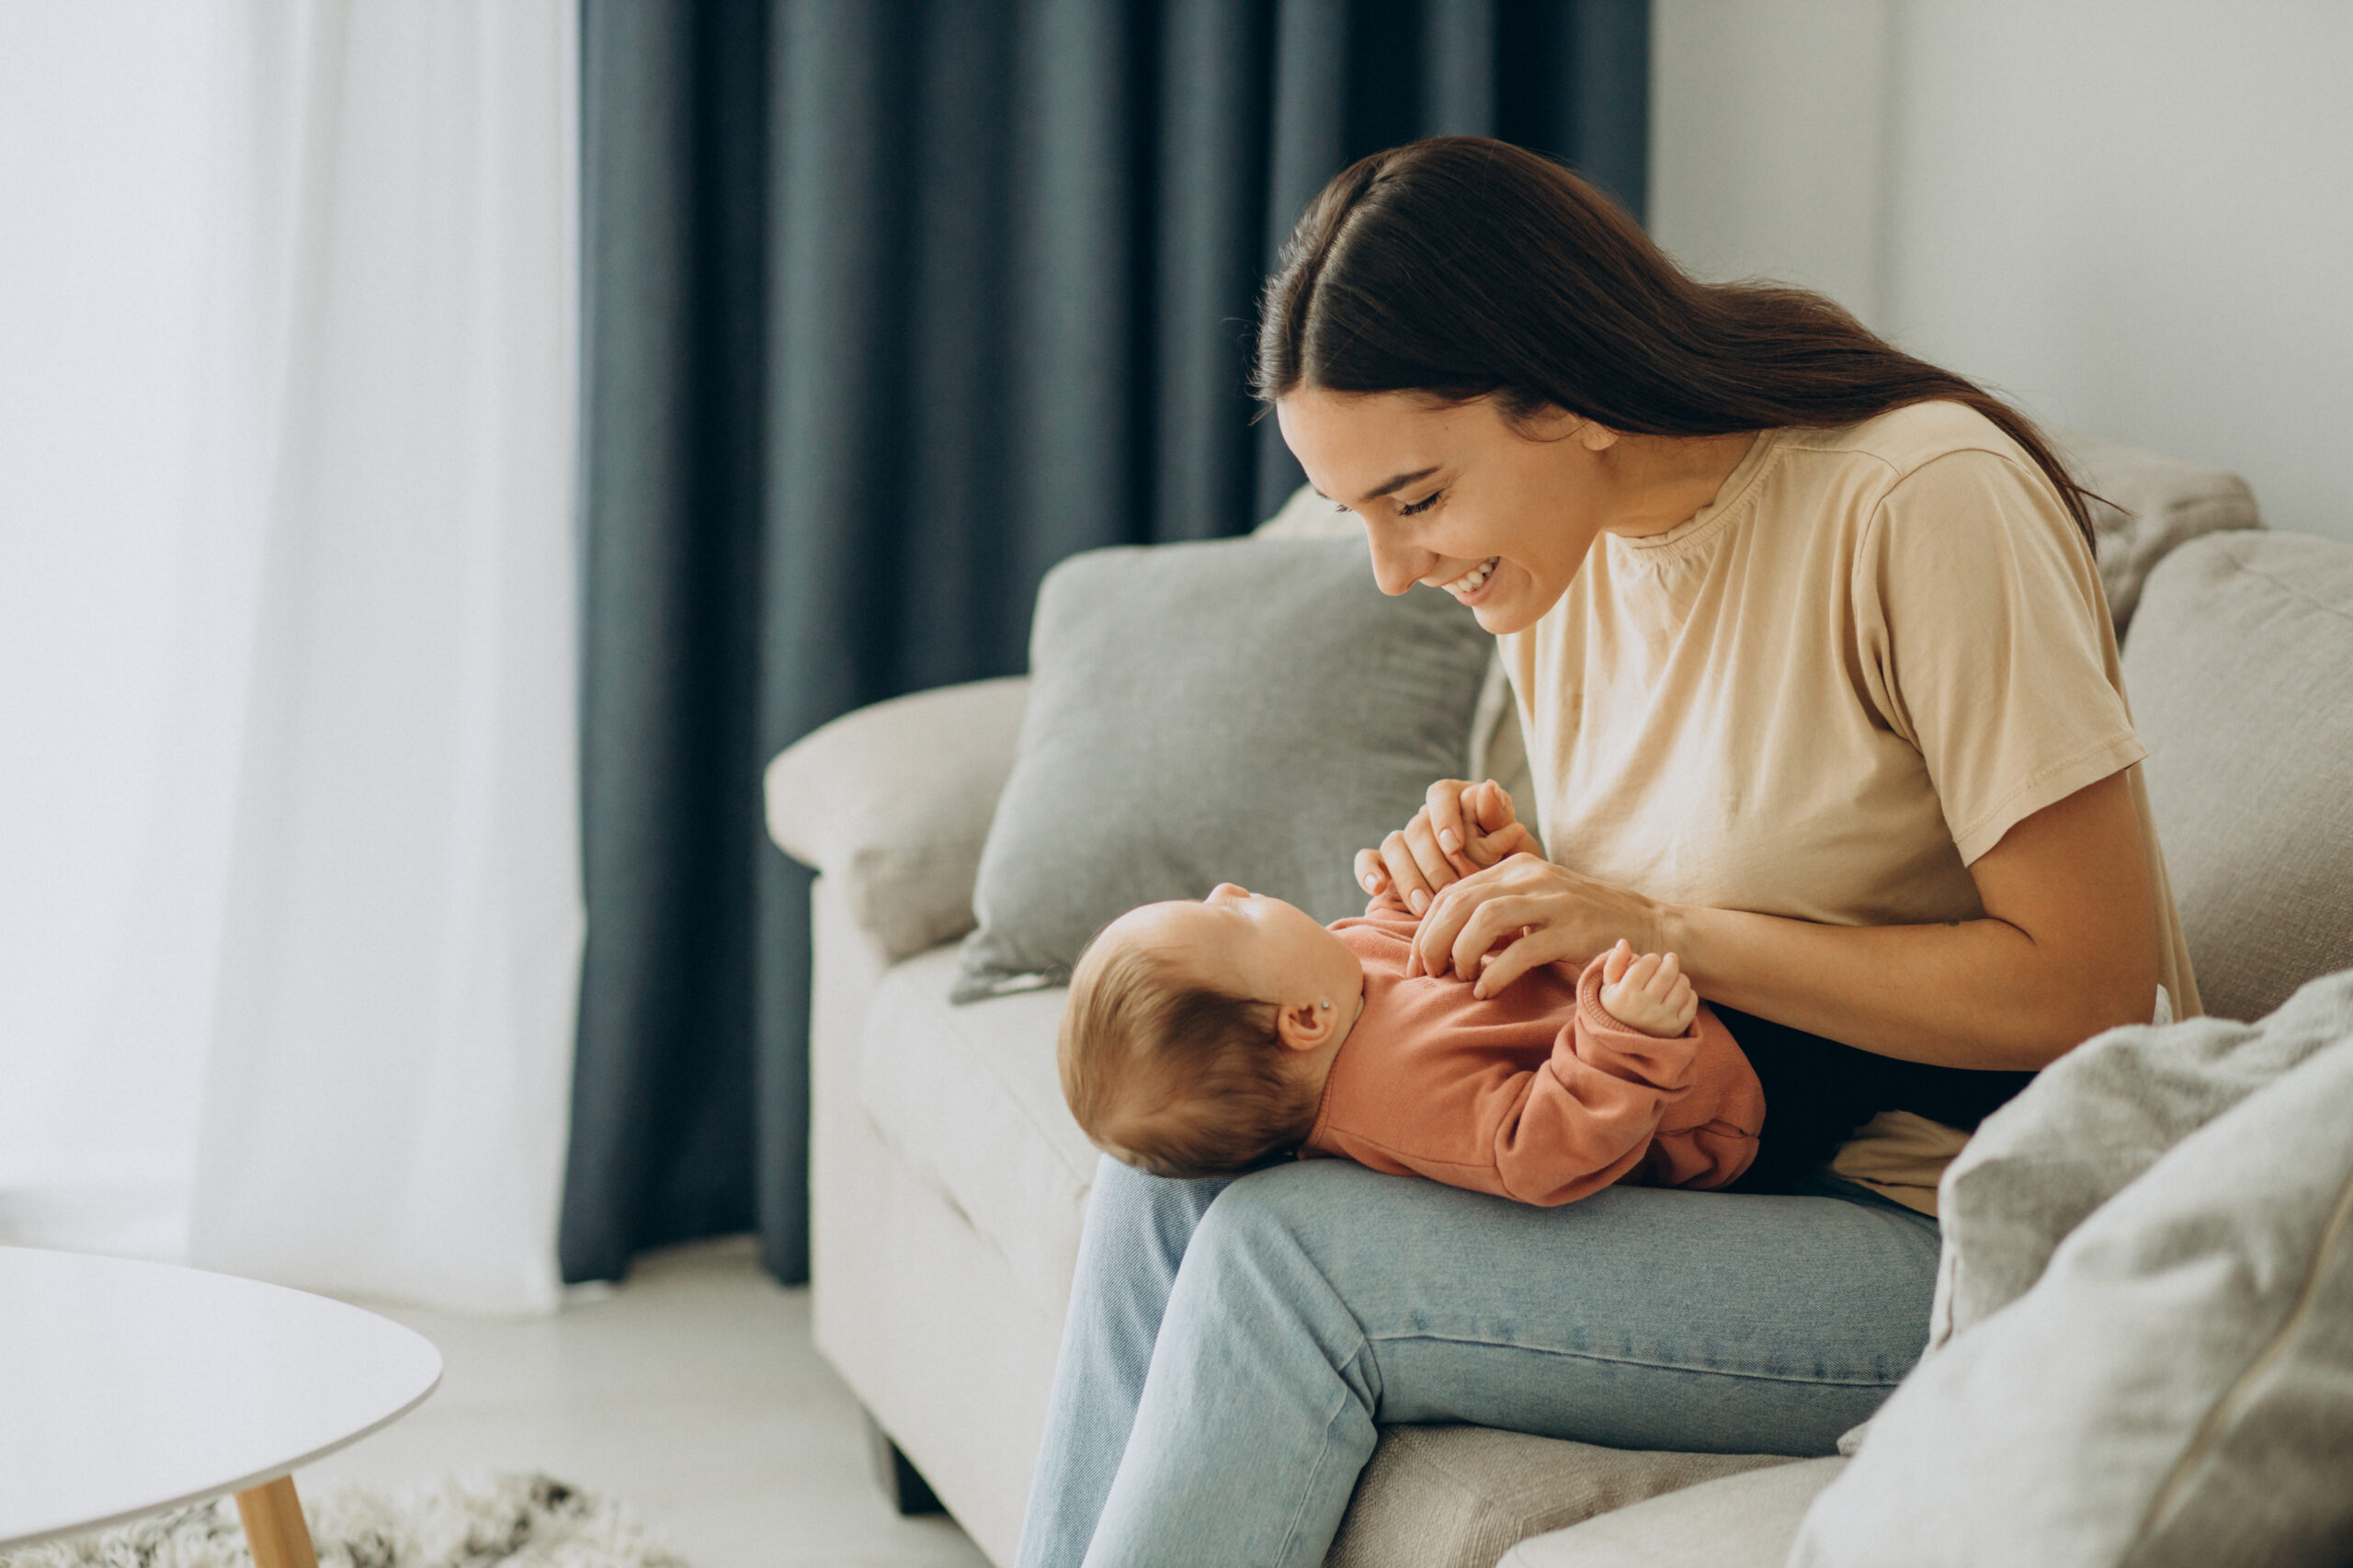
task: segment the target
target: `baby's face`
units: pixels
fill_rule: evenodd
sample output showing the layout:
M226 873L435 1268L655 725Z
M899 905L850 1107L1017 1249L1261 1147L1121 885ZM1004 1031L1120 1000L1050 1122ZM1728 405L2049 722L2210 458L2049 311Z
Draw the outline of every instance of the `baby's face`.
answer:
M1120 941L1147 943L1182 962L1195 978L1228 994L1290 1006L1329 1004L1350 1023L1365 983L1360 961L1341 937L1290 903L1224 882L1200 901L1173 901L1140 907L1117 920L1108 932Z

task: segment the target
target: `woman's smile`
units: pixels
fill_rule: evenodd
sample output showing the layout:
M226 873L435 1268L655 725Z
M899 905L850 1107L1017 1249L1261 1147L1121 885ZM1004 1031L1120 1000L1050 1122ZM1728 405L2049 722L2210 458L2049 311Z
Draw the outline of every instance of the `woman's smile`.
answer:
M1501 560L1500 555L1488 557L1460 576L1449 581L1424 580L1451 595L1466 606L1474 606L1487 597Z

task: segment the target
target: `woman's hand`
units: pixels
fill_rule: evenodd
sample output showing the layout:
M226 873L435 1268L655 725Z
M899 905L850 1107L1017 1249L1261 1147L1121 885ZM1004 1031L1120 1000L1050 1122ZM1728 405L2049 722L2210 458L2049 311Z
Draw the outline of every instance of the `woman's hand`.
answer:
M1492 779L1478 783L1446 778L1429 786L1425 805L1403 829L1391 833L1379 848L1358 851L1355 867L1358 881L1374 897L1390 889L1416 915L1427 914L1440 889L1524 852L1540 857L1543 849L1533 834L1517 820L1509 794Z
M1532 853L1520 853L1487 869L1461 877L1437 893L1415 935L1407 973L1454 974L1473 983L1474 995L1490 997L1540 963L1565 961L1581 966L1624 938L1638 951L1662 951L1660 906L1646 897L1555 865Z

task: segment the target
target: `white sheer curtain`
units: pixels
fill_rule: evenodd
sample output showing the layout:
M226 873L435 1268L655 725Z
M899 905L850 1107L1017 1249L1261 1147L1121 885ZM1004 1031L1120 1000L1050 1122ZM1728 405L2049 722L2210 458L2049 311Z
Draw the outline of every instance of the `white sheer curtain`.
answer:
M581 922L576 850L571 540L576 70L573 0L250 0L59 5L0 2L0 1240L143 1252L294 1283L494 1312L545 1310L557 1297L553 1254Z

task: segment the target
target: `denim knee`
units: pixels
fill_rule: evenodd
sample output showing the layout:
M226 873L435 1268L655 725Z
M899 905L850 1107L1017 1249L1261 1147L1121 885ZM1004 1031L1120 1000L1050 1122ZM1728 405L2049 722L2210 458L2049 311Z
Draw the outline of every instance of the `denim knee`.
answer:
M1370 1366L1368 1343L1356 1316L1314 1254L1314 1241L1329 1225L1337 1162L1316 1162L1275 1167L1239 1179L1219 1195L1195 1231L1170 1302L1168 1353L1173 1359L1252 1365L1265 1377L1318 1381L1337 1373L1354 1388L1369 1410L1378 1398L1378 1373Z
M1163 1290L1190 1244L1193 1233L1230 1178L1176 1180L1151 1176L1104 1154L1099 1161L1090 1199L1084 1251L1090 1241L1114 1274L1160 1281Z
M1277 1166L1240 1177L1218 1195L1194 1230L1184 1272L1201 1278L1201 1284L1225 1290L1240 1280L1266 1281L1296 1305L1312 1296L1338 1308L1342 1305L1311 1254L1310 1239L1330 1229L1330 1208L1336 1198L1332 1177L1344 1172L1343 1162L1315 1161Z

